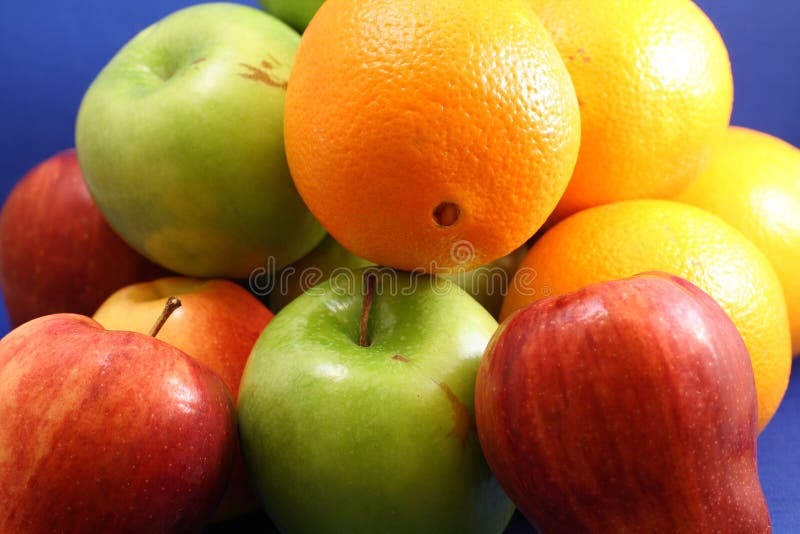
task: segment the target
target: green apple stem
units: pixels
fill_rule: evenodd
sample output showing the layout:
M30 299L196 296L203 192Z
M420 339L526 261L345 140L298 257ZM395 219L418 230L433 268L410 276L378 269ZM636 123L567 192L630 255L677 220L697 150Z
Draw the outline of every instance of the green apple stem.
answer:
M169 296L161 313L152 327L149 332L150 337L156 337L159 332L164 325L171 314L181 306L181 302L176 296Z
M361 315L360 322L359 341L359 345L366 348L372 344L368 337L368 324L370 312L374 298L376 276L374 272L366 271L364 275L365 290Z

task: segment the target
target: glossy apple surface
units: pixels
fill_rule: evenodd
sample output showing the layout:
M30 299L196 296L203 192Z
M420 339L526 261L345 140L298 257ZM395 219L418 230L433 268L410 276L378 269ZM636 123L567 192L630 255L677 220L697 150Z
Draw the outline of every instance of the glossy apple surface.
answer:
M113 228L140 253L180 274L201 277L244 278L271 258L279 268L307 254L324 235L324 231L307 209L295 189L288 170L283 143L283 110L286 84L300 36L282 22L256 8L230 3L205 3L179 10L141 32L122 48L96 78L84 96L77 119L76 134L77 151L90 192Z
M265 509L280 530L288 532L362 532L435 533L502 532L514 511L482 457L474 425L473 404L475 374L483 351L497 323L474 299L449 281L381 269L377 278L374 297L368 316L368 346L360 345L361 319L364 306L364 283L362 270L347 283L335 277L300 296L275 316L255 345L245 370L239 392L240 433L246 462Z
M126 285L163 276L167 271L151 262L133 250L111 229L89 195L74 150L66 150L49 158L34 168L17 183L6 200L0 213L0 282L10 323L13 328L35 317L60 312L69 312L90 316L112 292Z
M29 321L0 339L0 532L40 533L49 532L186 532L199 530L212 514L225 490L235 451L235 410L228 390L215 374L181 351L157 339L137 333L107 331L87 317L70 314L55 314Z
M480 441L490 466L517 507L544 532L707 532L750 533L770 531L770 520L756 467L757 403L753 373L746 347L731 320L711 297L685 280L661 273L647 273L627 279L594 284L570 294L539 300L508 317L493 336L480 367L476 385L475 410Z
M118 290L103 303L92 318L109 330L128 330L147 334L170 296L176 296L181 300L182 306L175 310L156 337L174 346L200 361L221 377L235 399L245 364L255 341L272 318L272 313L249 292L235 283L225 280L205 280L180 277L169 277L145 283L135 284ZM218 519L229 518L257 508L257 499L248 482L248 476L240 456L238 454L229 486L217 514Z

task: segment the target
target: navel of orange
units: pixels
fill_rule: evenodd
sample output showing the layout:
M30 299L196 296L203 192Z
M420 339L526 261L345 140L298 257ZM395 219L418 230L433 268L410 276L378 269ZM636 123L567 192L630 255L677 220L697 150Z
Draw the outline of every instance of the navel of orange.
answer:
M504 256L524 243L547 219L564 190L575 163L580 137L580 119L574 88L555 46L526 0L446 0L431 2L424 0L326 0L305 31L288 84L284 125L287 157L297 189L309 207L334 238L353 253L380 265L430 271L467 270Z

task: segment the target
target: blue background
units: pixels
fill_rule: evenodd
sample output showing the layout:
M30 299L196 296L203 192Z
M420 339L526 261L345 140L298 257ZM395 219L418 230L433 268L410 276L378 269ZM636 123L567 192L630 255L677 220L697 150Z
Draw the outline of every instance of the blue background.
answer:
M74 122L82 95L96 74L122 45L142 28L177 9L197 2L170 0L122 2L102 0L45 1L3 0L0 4L0 147L0 196L4 199L17 180L34 165L74 143ZM698 3L716 24L729 48L735 83L735 100L732 123L766 131L800 147L800 2L796 0L730 0L724 2L705 0ZM795 372L785 400L774 419L759 438L759 471L777 533L800 532L800 514L797 503L800 473L800 379ZM8 322L3 309L0 313L0 334L8 331ZM526 530L518 520L511 526L514 531Z

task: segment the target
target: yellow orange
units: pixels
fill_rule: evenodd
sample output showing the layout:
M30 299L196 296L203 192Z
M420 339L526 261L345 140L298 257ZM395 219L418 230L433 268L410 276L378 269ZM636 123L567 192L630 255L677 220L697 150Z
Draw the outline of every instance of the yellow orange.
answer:
M575 163L580 137L580 118L575 93L564 65L551 39L526 0L442 0L327 0L307 27L293 65L287 92L284 127L287 157L297 189L313 213L336 240L353 253L375 263L403 269L471 269L504 256L523 244L547 219L564 190Z
M765 133L739 127L730 127L721 143L714 152L709 166L704 173L675 199L695 205L716 214L741 231L767 256L780 278L788 308L792 342L792 352L796 357L800 352L800 232L800 149Z
M741 334L750 353L758 396L758 413L759 429L764 427L778 408L787 387L792 360L787 308L777 274L764 254L740 232L715 215L690 205L668 200L645 199L624 201L591 208L572 215L549 229L532 247L519 267L503 304L501 319L528 303L552 295L570 292L595 282L629 277L644 271L659 270L683 277L710 294L729 315Z
M691 0L530 0L545 26L550 31L574 83L581 110L582 134L580 152L573 177L553 216L552 222L583 208L625 199L642 198L666 198L676 194L707 166L712 146L722 135L729 122L732 105L733 85L727 49L714 25Z

